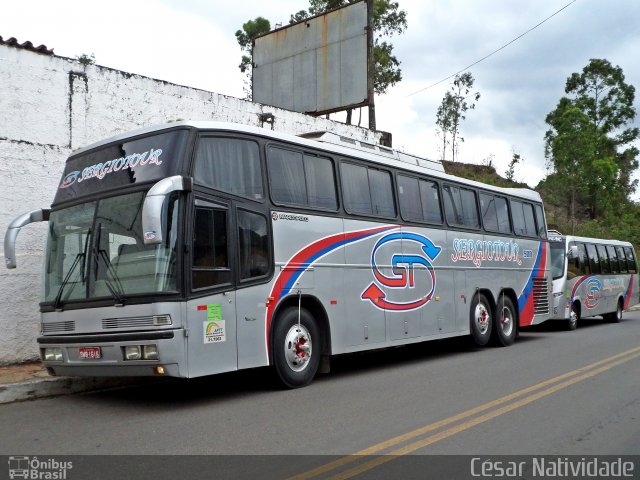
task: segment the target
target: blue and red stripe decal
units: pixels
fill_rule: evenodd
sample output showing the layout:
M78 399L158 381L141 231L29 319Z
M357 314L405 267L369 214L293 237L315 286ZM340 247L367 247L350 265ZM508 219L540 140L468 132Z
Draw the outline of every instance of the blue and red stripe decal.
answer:
M547 242L540 242L538 252L535 263L530 276L523 290L518 299L518 306L520 314L520 326L528 326L532 324L535 312L533 294L534 280L538 278L544 278L547 260Z
M293 255L280 272L275 281L269 296L266 314L266 337L268 346L270 327L274 311L281 298L290 293L298 280L308 268L323 257L344 246L399 227L394 224L385 226L350 232L336 234L321 239L305 247Z
M628 287L625 294L624 301L624 305L623 309L628 309L632 297L633 289L633 285L634 275L632 274L630 278L629 286Z

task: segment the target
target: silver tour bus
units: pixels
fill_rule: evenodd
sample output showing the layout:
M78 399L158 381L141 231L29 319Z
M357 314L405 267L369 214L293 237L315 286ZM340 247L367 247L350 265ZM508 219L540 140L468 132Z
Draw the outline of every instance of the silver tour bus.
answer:
M308 385L319 369L327 370L330 356L469 334L480 345L513 343L520 327L548 320L551 287L546 226L540 195L528 189L503 189L446 175L440 163L327 133L296 137L258 128L215 122L182 122L145 129L107 139L73 153L67 162L51 208L23 214L12 223L4 236L7 267L15 267L15 243L19 230L32 221L48 221L48 236L42 279L40 354L52 375L129 376L154 375L192 377L270 365L287 388Z
M553 281L553 300L552 319L564 321L568 330L574 330L581 319L600 316L613 322L620 322L624 310L640 301L639 295L638 270L634 248L630 242L563 235L555 231L549 231L550 258Z

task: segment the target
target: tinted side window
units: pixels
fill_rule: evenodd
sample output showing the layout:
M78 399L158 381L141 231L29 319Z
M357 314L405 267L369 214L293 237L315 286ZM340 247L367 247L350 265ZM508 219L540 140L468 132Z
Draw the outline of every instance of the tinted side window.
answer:
M498 224L498 231L501 233L511 233L511 225L509 215L508 203L505 198L496 196L495 199L496 208Z
M534 236L538 236L535 221L534 213L532 204L526 202L512 201L512 211L514 226L514 231L516 235Z
M372 214L372 209L367 171L366 167L364 167L348 163L341 163L341 170L342 175L341 179L344 202L347 212L357 214Z
M434 182L422 180L413 177L409 177L402 175L398 175L397 179L401 213L404 219L410 221L435 223L442 224L442 215L440 207L438 185Z
M572 242L569 246L569 250L567 275L567 279L571 279L577 276L582 276L589 273L589 268L585 245ZM577 255L572 254L572 247L577 246Z
M228 138L205 137L200 139L196 159L194 177L195 182L218 190L253 199L260 200L264 198L261 165L258 145L252 141Z
M374 214L385 217L396 217L395 203L393 193L391 176L390 172L372 169L368 169L372 204Z
M606 274L611 273L611 269L608 256L605 245L598 245L597 248L599 259L600 259L601 273Z
M496 207L494 196L482 193L480 193L480 205L481 213L483 221L484 228L491 231L498 231L498 223Z
M403 218L408 221L423 221L423 209L420 197L420 190L417 178L409 177L402 175L398 175L397 178L399 202L400 202L400 211Z
M238 229L239 251L239 265L240 279L244 280L269 274L270 269L270 261L267 222L267 220L263 215L243 210L238 210Z
M609 245L606 247L610 262L611 270L612 273L619 273L620 269L615 247Z
M307 196L304 172L303 158L302 153L293 151L276 148L269 148L267 156L271 194L274 202L280 204L307 205Z
M547 234L543 210L540 205L534 205L537 228L537 235L542 238L547 238Z
M436 182L421 180L419 182L422 207L424 219L428 222L442 224L443 220L442 215L438 185Z
M592 274L601 274L600 264L597 252L595 245L587 244L586 249L587 247L587 254L589 259L590 269Z
M375 215L385 217L394 217L396 212L390 172L378 170L348 163L341 163L342 185L345 207L348 213Z
M334 210L337 210L337 198L335 176L332 159L310 155L305 154L304 159L305 175L308 199L308 206Z
M461 226L471 228L480 228L475 192L474 191L450 185L443 185L443 193L445 208L445 213L447 221L450 225Z
M626 254L623 247L621 246L616 246L616 250L619 262L620 268L620 273L628 273L628 267L626 259Z
M192 287L196 289L231 283L231 271L229 262L227 226L227 211L222 209L204 208L196 207L195 211L193 248Z
M631 273L637 273L637 267L635 258L634 253L631 247L624 247L624 249L626 256L628 266L630 274Z

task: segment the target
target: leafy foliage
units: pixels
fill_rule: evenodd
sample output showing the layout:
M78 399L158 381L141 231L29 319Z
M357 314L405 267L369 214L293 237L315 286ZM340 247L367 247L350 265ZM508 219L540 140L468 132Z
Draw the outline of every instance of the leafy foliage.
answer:
M262 17L257 17L253 20L250 20L243 24L242 29L236 31L235 35L243 53L239 67L241 72L247 74L244 89L248 99L251 99L252 90L252 86L251 82L253 62L252 61L252 45L253 39L270 31L271 27L270 21Z
M574 73L566 80L565 93L570 96L561 98L556 108L546 116L546 122L551 128L545 134L545 155L553 173L545 180L545 184L553 184L559 193L555 194L559 205L566 205L566 215L569 220L568 233L575 233L582 216L586 216L594 229L597 222L604 225L615 218L620 207L631 205L630 196L637 188L637 181L631 179L633 171L638 167L638 149L631 144L640 136L638 128L626 127L634 120L636 112L634 106L635 88L627 83L621 68L603 59L592 59L581 73Z
M452 160L454 162L458 151L459 143L464 141L464 138L460 136L460 125L462 121L466 119L466 112L471 109L475 108L475 102L479 100L480 96L479 92L471 93L475 80L470 72L466 72L462 74L456 75L450 89L446 93L436 113L436 124L443 142L442 147L442 159L446 159L446 151L450 146ZM470 103L466 100L470 98L474 99Z

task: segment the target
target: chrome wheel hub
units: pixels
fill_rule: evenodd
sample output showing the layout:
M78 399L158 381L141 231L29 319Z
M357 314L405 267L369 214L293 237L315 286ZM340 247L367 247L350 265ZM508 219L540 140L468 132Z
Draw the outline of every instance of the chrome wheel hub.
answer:
M290 328L286 335L284 348L285 354L285 358L289 367L293 371L298 372L302 371L308 366L312 353L312 343L310 334L305 326L296 324Z
M490 314L486 307L482 304L478 304L475 309L474 316L475 320L479 333L483 335L487 333L490 323L491 319Z

